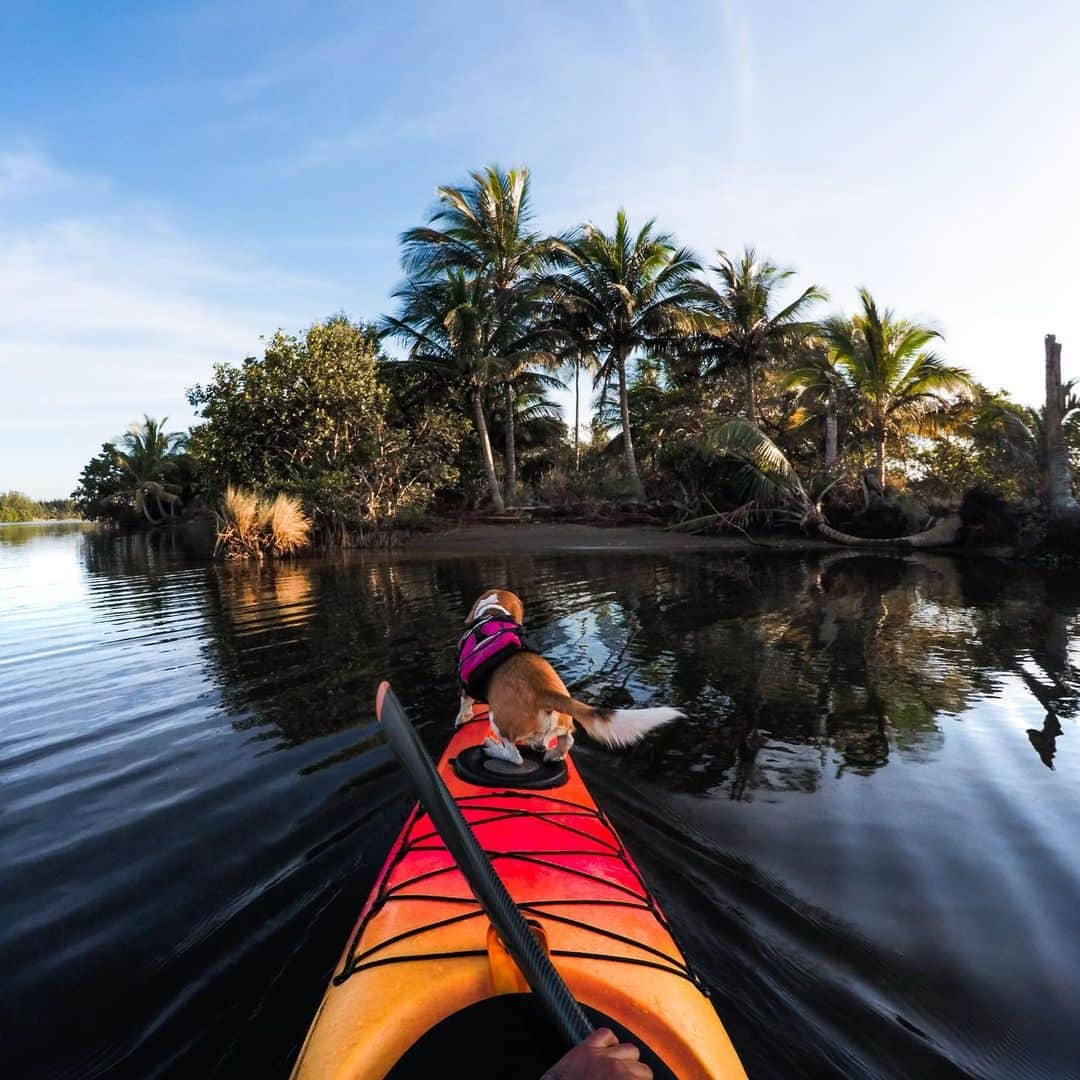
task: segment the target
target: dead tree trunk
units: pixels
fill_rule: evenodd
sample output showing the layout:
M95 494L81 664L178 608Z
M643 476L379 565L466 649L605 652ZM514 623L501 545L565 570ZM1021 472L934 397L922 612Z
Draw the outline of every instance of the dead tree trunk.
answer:
M1045 337L1045 365L1046 399L1045 416L1046 468L1044 480L1050 529L1052 533L1080 531L1080 509L1072 492L1072 478L1062 424L1065 405L1065 399L1061 378L1061 345L1052 333Z

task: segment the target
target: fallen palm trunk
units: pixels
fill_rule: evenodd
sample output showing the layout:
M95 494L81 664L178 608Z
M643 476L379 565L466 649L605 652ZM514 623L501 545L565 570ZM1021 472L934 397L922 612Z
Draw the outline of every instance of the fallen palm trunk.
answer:
M782 451L755 426L740 418L723 420L710 431L702 443L704 449L742 462L745 467L747 490L754 498L732 511L698 518L680 527L693 531L710 521L746 532L745 527L752 515L763 514L797 522L804 529L812 527L826 540L848 547L873 547L930 548L955 544L962 522L958 514L949 515L922 532L894 538L864 538L833 529L824 520L822 505L826 493L837 482L835 477L815 496L811 494L811 485L804 483ZM863 474L864 494L871 478ZM880 497L885 493L878 479L876 485Z
M963 521L959 515L953 514L945 517L922 532L894 538L874 538L860 537L834 529L821 520L816 523L817 531L825 538L835 543L848 546L893 547L926 548L948 546L955 543Z
M812 526L821 537L833 543L847 547L869 547L878 548L895 547L920 549L950 546L955 543L963 523L959 515L948 515L922 532L899 537L881 538L862 537L835 529L822 520L816 507L805 507L801 519L804 526ZM697 533L709 526L719 525L739 531L750 543L755 543L754 538L744 525L749 515L739 514L739 510L724 514L716 512L668 527L673 531Z

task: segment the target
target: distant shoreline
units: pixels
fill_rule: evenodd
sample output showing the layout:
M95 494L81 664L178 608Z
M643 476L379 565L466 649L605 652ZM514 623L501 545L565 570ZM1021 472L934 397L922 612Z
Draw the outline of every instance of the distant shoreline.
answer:
M604 525L564 522L494 522L444 521L438 531L397 534L391 547L380 549L394 557L424 556L459 557L500 554L586 554L590 553L675 555L713 552L737 554L844 553L885 557L919 554L1031 561L1033 556L1008 545L969 546L955 545L921 549L883 546L846 546L813 536L782 535L758 536L688 534L649 524L620 524Z
M51 518L35 518L35 519L16 521L0 521L0 525L5 526L34 526L68 524L82 524L91 525L95 523L83 518L65 518L61 519Z

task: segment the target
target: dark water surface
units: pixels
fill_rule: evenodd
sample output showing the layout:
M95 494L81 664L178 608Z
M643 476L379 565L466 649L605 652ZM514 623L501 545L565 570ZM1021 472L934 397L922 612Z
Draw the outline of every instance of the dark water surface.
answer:
M222 567L188 556L175 543L99 536L74 527L0 529L0 1033L7 1076L286 1076L352 923L412 799L371 717L375 683L389 676L437 753L456 710L452 644L465 611L479 589L505 583L525 598L532 632L574 691L599 701L677 704L689 717L621 756L582 746L575 756L681 932L752 1077L1080 1077L1080 575L1000 563L927 556L634 555L605 552L458 558L330 559L274 568Z

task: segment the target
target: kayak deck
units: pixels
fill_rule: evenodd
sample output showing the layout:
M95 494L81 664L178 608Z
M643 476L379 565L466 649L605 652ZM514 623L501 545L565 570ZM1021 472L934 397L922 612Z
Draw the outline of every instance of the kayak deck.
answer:
M505 885L577 999L643 1040L678 1077L740 1077L744 1074L723 1027L676 944L664 916L614 829L594 802L570 759L564 784L543 791L481 786L459 779L451 763L458 754L481 741L487 729L487 713L478 708L474 720L457 730L438 767L441 775ZM294 1077L384 1077L419 1038L458 1011L497 995L522 993L528 989L426 814L417 807L410 815L358 920L303 1048Z

